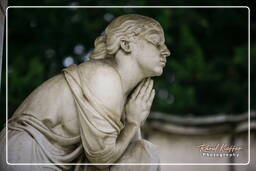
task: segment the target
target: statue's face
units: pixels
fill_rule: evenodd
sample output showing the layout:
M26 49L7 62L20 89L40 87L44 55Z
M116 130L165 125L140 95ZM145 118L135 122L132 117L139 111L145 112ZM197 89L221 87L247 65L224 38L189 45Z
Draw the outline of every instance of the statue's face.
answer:
M164 34L162 30L163 29L159 29L155 28L157 29L150 29L145 35L141 35L138 39L137 44L137 46L134 53L136 57L138 63L146 77L158 76L162 74L163 73L163 69L166 64L166 57L170 56L170 52L168 49L165 44Z

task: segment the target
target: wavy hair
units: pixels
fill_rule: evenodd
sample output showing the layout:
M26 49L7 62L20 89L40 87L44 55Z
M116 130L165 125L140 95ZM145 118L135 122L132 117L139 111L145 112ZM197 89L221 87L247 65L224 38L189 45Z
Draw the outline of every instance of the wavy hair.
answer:
M161 25L155 20L151 18L145 16L134 14L127 14L129 15L124 15L117 18L112 21L107 27L104 32L101 36L97 37L94 43L95 47L90 58L93 59L101 59L113 57L114 55L118 50L120 46L120 40L125 36L129 38L140 35L141 33L146 31L150 28L157 26L157 27L162 29Z

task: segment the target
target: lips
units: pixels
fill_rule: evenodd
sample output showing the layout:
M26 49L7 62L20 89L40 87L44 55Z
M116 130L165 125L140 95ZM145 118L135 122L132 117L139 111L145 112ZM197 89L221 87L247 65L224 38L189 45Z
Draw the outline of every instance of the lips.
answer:
M167 65L166 64L166 62L167 61L164 60L160 61L160 64L163 66Z

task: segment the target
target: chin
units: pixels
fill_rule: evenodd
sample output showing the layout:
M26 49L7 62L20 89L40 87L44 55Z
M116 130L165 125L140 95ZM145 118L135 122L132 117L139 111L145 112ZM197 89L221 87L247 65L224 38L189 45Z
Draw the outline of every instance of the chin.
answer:
M163 72L163 68L161 67L162 68L157 68L155 69L153 74L151 75L154 76L161 76Z

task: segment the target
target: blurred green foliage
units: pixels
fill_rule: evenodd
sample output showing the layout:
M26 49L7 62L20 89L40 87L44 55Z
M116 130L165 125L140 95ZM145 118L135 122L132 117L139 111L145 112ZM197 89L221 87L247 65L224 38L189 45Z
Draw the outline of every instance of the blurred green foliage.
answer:
M49 78L58 73L64 68L63 64L66 59L73 59L77 64L86 60L92 49L95 38L100 34L112 19L120 15L131 13L136 13L152 17L159 21L165 31L166 43L171 52L164 74L160 77L155 78L155 86L157 93L152 110L181 115L189 114L198 115L206 115L220 113L237 114L248 111L248 12L247 8L212 8L205 9L200 8L154 8L150 9L142 8L87 8L83 9L45 8L10 8L8 11L8 114L10 116L22 101L39 85ZM251 57L256 57L256 45L253 41L251 45ZM251 79L251 87L256 87L255 79ZM250 72L252 78L256 76L255 70ZM251 88L251 92L251 96L256 94L255 89ZM251 98L251 104L255 104L255 98ZM3 99L0 106L5 106ZM251 67L255 67L255 63L251 63ZM255 109L255 105L251 105L251 109ZM3 80L3 86L5 86L5 80ZM5 95L1 93L2 99ZM4 112L2 107L1 112Z

